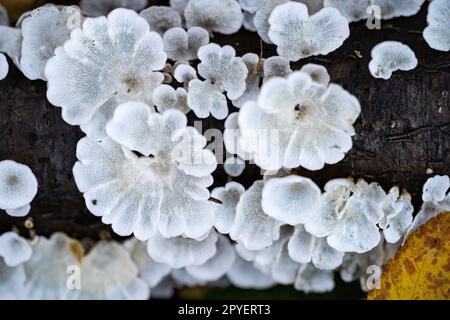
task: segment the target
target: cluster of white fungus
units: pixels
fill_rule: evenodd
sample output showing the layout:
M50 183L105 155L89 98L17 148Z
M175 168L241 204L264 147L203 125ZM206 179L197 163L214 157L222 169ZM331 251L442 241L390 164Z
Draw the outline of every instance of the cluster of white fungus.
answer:
M450 211L449 176L431 177L424 185L422 209L414 219L411 195L395 186L387 192L377 183L343 178L329 181L322 190L313 180L293 173L292 169L320 170L327 164L337 164L350 150L361 107L357 98L332 81L325 66L309 63L293 70L289 62L336 51L350 35L349 23L372 17L372 6L379 7L382 20L416 14L425 0L364 0L346 1L324 0L170 0L170 6L148 6L148 0L81 0L80 7L46 5L24 14L15 28L8 26L7 12L0 5L0 80L8 74L7 55L29 79L48 81L47 97L52 104L61 108L63 119L71 125L79 125L86 136L78 142L73 173L77 187L83 194L87 209L120 236L134 235L123 243L102 240L90 247L61 233L54 233L49 239L41 236L28 240L11 231L0 235L0 299L129 299L170 298L177 288L199 286L225 287L231 285L247 289L267 289L277 284L290 285L304 293L333 291L335 270L345 282L359 280L366 291L366 270L369 265L383 266L409 234L430 218L444 211ZM10 160L0 161L0 208L16 218L26 215L37 192L37 181L29 167ZM385 41L373 48L369 70L374 77L389 79L393 71L414 69L418 62L413 51L407 45L394 41ZM227 153L223 168L228 177L226 185L211 188L218 161L201 132L188 124L187 114L192 110L197 118L213 117L224 121L223 142ZM278 56L265 57L209 42L215 33L227 35L235 33L243 26L277 48ZM449 1L434 0L430 5L424 37L433 49L449 51ZM248 188L230 179L243 173L249 160L266 172ZM83 274L78 284L76 276L69 282L67 275L75 276L79 270Z

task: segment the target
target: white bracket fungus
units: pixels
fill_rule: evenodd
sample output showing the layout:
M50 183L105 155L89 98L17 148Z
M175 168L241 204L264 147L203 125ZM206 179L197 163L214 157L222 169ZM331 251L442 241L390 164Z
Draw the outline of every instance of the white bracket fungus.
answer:
M190 0L186 5L184 13L187 27L199 26L211 32L215 32L228 35L236 32L241 28L243 21L243 15L239 3L235 0Z
M32 250L30 245L27 240L21 237L14 232L7 232L0 235L0 257L3 257L4 261L8 267L15 267L29 260L32 254Z
M224 234L228 234L232 228L236 214L236 207L239 201L241 195L246 189L240 184L236 182L229 182L223 187L218 187L213 189L211 193L211 197L220 201L222 203L212 203L213 208L214 212L214 226L220 233Z
M393 72L399 70L408 71L416 68L418 62L414 52L406 45L396 41L384 41L373 48L371 53L372 59L369 64L369 68L370 72L375 78L390 79Z
M7 75L9 71L9 65L7 60L4 54L2 53L0 53L0 80L3 80Z
M221 47L217 44L211 43L200 48L198 52L198 56L201 62L198 66L198 73L206 80L193 80L189 82L188 97L188 105L199 118L205 118L211 115L217 119L225 119L228 114L227 100L223 92L226 91L226 95L230 100L234 100L238 98L244 93L246 86L246 80L248 72L245 64L240 57L235 57L236 51L230 46Z
M144 9L148 4L148 0L80 0L80 6L83 11L92 16L97 16L106 15L112 10L118 8L124 8L131 9L137 11Z
M47 61L54 56L54 52L56 48L64 44L70 37L71 32L75 29L81 27L82 18L79 8L75 6L66 6L60 7L51 4L40 7L22 16L20 24L23 39L21 51L20 68L26 77L32 80L40 79L46 80L44 72Z
M450 51L450 2L447 0L433 0L430 4L428 8L428 12L427 19L428 25L423 32L423 36L430 47L436 50L445 51Z
M306 73L310 76L312 80L322 85L327 86L329 85L330 81L330 77L326 68L320 65L319 65L311 63L305 65L299 70L302 72Z
M316 268L324 270L331 270L337 268L342 264L344 253L340 252L329 246L325 238L318 238L307 232L302 225L295 226L295 232L289 240L287 247L290 258L299 263L305 264L311 262Z
M224 144L226 149L229 153L238 155L238 157L244 160L250 160L254 157L252 154L245 152L241 145L240 131L239 130L238 121L239 113L235 112L229 115L226 120L224 126L224 131L223 136Z
M149 256L146 243L137 239L133 237L125 242L123 245L125 249L129 252L131 258L138 268L138 272L139 278L143 280L147 283L150 288L153 288L160 284L167 275L169 275L172 269L169 265L161 263L156 262Z
M266 214L263 210L261 203L262 194L264 185L263 180L258 180L247 190L242 194L236 208L236 214L234 223L230 233L230 238L242 244L247 250L259 250L271 245L274 241L278 239L280 235L280 228L283 224L283 222L277 220Z
M236 253L234 248L229 239L222 235L219 235L216 245L217 247L215 255L209 259L204 263L200 265L191 265L186 267L187 273L196 278L205 281L214 281L219 279L229 271L234 262Z
M266 81L274 77L285 77L292 73L292 69L291 69L289 60L283 57L277 56L273 56L266 59L265 59L263 68L264 74L264 81Z
M342 15L346 17L349 22L354 22L367 19L374 13L373 10L379 10L380 19L391 19L396 17L405 16L405 17L417 14L425 0L400 0L402 1L394 0L324 0L324 7L332 7L338 9Z
M195 26L188 29L187 31L181 28L172 28L166 31L163 36L164 49L167 54L168 58L174 61L188 61L197 59L197 52L200 47L209 43L209 35L208 31L200 27Z
M35 176L29 167L11 160L0 161L0 208L6 211L10 216L22 217L28 214L30 207L29 205L36 195L37 193L38 184Z
M271 287L276 284L274 280L270 276L263 273L254 267L253 263L245 260L237 254L233 264L230 270L228 271L227 276L231 283L235 286L239 288L248 289L266 289Z
M182 20L178 12L172 8L167 6L152 6L148 8L143 10L138 14L142 17L148 22L150 26L150 30L156 32L162 36L167 31L172 28L179 28L182 24Z
M153 102L158 111L158 112L162 113L170 109L176 109L184 113L191 111L187 105L187 93L184 88L180 88L174 89L172 86L163 84L154 89L153 96Z
M368 10L371 4L369 0L324 0L324 7L332 7L338 9L341 14L350 22L354 22L367 19L369 16Z
M260 90L261 80L264 75L263 68L264 60L260 60L257 54L250 53L246 53L242 58L242 60L245 64L247 68L248 73L247 73L245 90L239 98L232 100L233 105L239 109L246 101L256 100L259 94Z
M276 7L271 14L269 19L270 27L268 35L272 42L277 45L277 51L280 56L283 56L292 61L297 61L300 59L317 55L325 55L335 50L340 47L350 34L348 22L335 8L325 8L309 17L307 8L303 3L289 2Z
M390 243L396 243L403 237L413 221L413 216L414 208L411 202L411 195L405 191L401 195L398 187L393 187L389 192L383 205L384 217L379 223L379 227L383 230L385 240Z
M335 286L334 277L333 271L329 270L320 270L310 263L308 264L302 265L297 274L294 285L295 289L302 291L306 293L320 293L329 292L333 290Z
M325 192L322 196L322 207L318 215L313 216L305 225L305 230L317 237L327 237L328 244L333 248L341 252L350 252L363 253L372 249L378 245L381 239L378 225L382 230L388 242L397 242L403 236L411 222L413 209L410 196L406 191L401 196L397 187L392 188L387 196L384 190L376 183L367 184L364 180L360 180L355 184L352 179L335 179L328 182L325 186Z
M299 71L293 73L286 78L274 78L264 83L257 102L248 102L240 109L238 123L239 121L240 144L247 153L254 153L255 163L265 170L276 170L282 167L289 168L303 167L310 170L320 170L326 163L334 164L342 160L352 146L352 141L351 137L355 134L353 125L360 113L360 105L357 99L338 85L332 83L327 87L312 80L308 74Z
M183 234L189 237L196 238L205 234L213 226L213 212L208 200L210 195L207 189L213 182L211 174L217 167L216 159L212 152L204 149L207 140L192 127L187 127L186 115L177 110L168 110L162 114L151 112L148 106L141 103L129 102L119 106L107 126L107 133L111 137L98 142L87 138L80 140L77 147L77 156L79 160L75 165L73 171L78 188L83 192L88 209L95 215L101 216L104 223L111 224L114 231L120 235L129 235L133 233L139 240L147 240L157 228L165 237L175 237Z
M191 80L196 79L197 79L197 73L195 69L191 66L189 64L183 63L176 63L174 66L174 70L173 74L176 81L180 83L183 83L185 86L188 85Z
M25 271L24 270L23 265L12 267L7 266L0 258L0 300L18 300L22 298L24 286L26 279Z
M33 246L33 253L30 259L23 264L26 274L26 280L21 291L20 299L33 300L60 300L73 299L80 300L89 299L110 300L135 299L147 299L149 295L149 289L146 283L138 278L138 271L136 266L132 261L128 253L120 244L113 242L99 241L85 256L83 248L79 242L61 233L54 233L50 239L39 237ZM68 284L68 280L74 281L73 285L80 290L73 290ZM68 269L75 276L68 278ZM78 275L80 279L74 279Z
M305 223L313 215L318 214L320 207L320 200L321 192L318 186L310 179L294 175L280 178L272 178L265 183L262 195L262 207L265 213L274 218L288 224L295 225Z
M160 233L156 232L147 242L147 249L150 256L157 262L166 264L175 269L193 265L202 265L215 255L217 251L218 234L212 229L207 236L201 239L194 239L183 237L183 236L168 238L163 237Z
M428 179L424 185L422 196L423 203L420 210L414 218L412 223L406 233L405 239L422 225L432 218L443 212L450 211L450 177L446 176L435 176Z
M9 56L10 59L18 66L20 66L20 61L22 41L22 33L20 29L0 25L0 52L2 52Z
M82 125L82 129L92 138L101 139L105 137L104 126L111 117L118 104L127 101L140 101L151 105L153 89L163 82L163 75L155 70L160 70L165 66L166 58L161 37L156 32L150 32L148 23L134 11L123 9L115 9L107 17L89 18L84 21L82 29L77 29L72 32L71 37L63 46L56 49L54 57L48 61L45 72L48 82L47 98L53 105L61 107L63 119L71 125Z

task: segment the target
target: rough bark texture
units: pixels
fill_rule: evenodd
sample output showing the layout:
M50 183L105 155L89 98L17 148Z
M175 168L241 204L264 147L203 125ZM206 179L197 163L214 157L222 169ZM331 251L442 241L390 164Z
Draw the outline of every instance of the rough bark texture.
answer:
M298 173L311 177L321 186L330 179L351 176L379 182L387 189L395 184L407 189L413 196L416 209L420 206L422 185L430 175L425 172L428 167L436 174L450 174L450 103L449 99L450 79L450 54L436 51L428 47L421 34L426 25L426 4L417 16L382 22L382 30L368 30L364 23L351 24L351 34L342 47L328 56L308 59L292 65L294 70L309 62L320 63L328 68L333 82L338 83L359 98L363 111L355 126L357 134L354 138L354 147L343 161L333 166L326 166L322 171L312 172L299 168ZM27 80L16 68L12 68L7 79L0 81L0 159L12 159L29 165L37 176L39 183L38 195L32 203L31 215L37 233L47 235L57 231L63 231L74 237L98 237L100 232L109 228L86 210L82 194L78 192L72 174L72 167L76 160L75 151L77 142L84 134L76 127L71 127L62 120L59 109L52 106L46 101L46 86L44 82ZM389 81L374 79L368 71L371 49L378 43L385 40L396 40L408 44L415 52L419 61L418 68L409 72L396 72ZM222 45L232 44L240 56L248 52L260 53L260 40L256 34L243 31L233 36L217 36L211 40ZM241 177L236 180L248 186L261 177L259 169L250 165ZM0 212L0 232L15 226L22 228L24 219L12 218ZM214 127L223 129L223 121L208 119L203 121L203 130ZM223 185L228 179L220 166L215 175L215 185ZM276 54L275 47L264 45L264 58ZM196 118L190 114L192 122Z

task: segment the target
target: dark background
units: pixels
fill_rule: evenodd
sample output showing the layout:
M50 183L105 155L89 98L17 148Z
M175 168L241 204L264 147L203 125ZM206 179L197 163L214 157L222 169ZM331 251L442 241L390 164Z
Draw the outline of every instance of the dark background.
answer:
M450 53L432 50L422 37L422 31L426 26L427 1L417 16L382 21L382 30L369 30L363 22L350 24L351 34L342 47L328 55L305 59L291 65L293 71L310 62L325 65L331 76L331 81L339 84L359 99L363 111L355 125L357 135L353 138L354 146L342 162L313 173L301 168L296 173L313 178L321 187L330 179L351 176L379 182L387 191L393 184L406 189L412 194L416 212L420 206L422 185L433 174L450 174L450 97ZM76 188L72 174L72 167L76 160L75 153L76 143L83 135L79 128L65 124L60 115L60 109L52 106L46 99L46 83L42 81L29 81L10 63L10 72L7 78L0 82L0 160L10 159L29 165L36 175L39 183L38 193L32 204L31 214L25 218L12 218L0 212L0 233L9 230L15 226L25 235L24 220L32 216L36 233L47 236L56 231L62 231L73 237L97 239L107 233L114 237L113 232L96 217L87 211L82 195ZM197 288L180 291L177 296L188 298L303 298L359 298L364 296L357 283L343 284L337 277L338 285L333 293L321 295L305 295L289 287L280 286L270 290L259 291L234 289L216 290ZM389 81L373 78L368 71L370 52L375 45L386 40L397 40L409 45L416 54L419 61L417 69L407 72L395 72ZM261 53L261 43L257 34L243 30L231 36L215 35L211 42L232 45L241 56L248 52ZM16 19L19 13L40 5L45 1L21 0L3 0L2 3L10 8L10 16ZM245 172L235 180L247 187L260 177L260 170L254 166L247 166ZM203 120L203 129L216 128L223 129L223 121L210 118ZM214 174L216 186L224 185L229 179L220 166ZM276 55L275 46L263 44L263 58ZM77 1L56 1L51 2L63 4L77 4ZM149 1L153 4L167 4L168 1ZM190 121L199 120L190 112ZM230 105L230 112L238 110ZM428 168L432 170L432 174L426 172Z

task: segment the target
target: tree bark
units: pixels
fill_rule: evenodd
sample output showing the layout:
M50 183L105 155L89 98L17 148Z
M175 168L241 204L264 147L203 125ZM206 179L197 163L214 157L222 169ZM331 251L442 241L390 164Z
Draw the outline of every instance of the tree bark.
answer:
M306 59L291 65L294 70L298 69L304 64L312 62L326 66L333 82L341 85L359 99L362 107L361 115L355 124L356 134L353 147L344 160L335 165L328 165L323 170L312 172L299 168L296 172L312 178L321 186L332 178L351 176L381 183L386 190L395 185L405 188L412 194L416 210L420 207L422 185L430 175L426 169L431 169L434 174L450 174L450 103L449 99L450 79L450 53L432 50L424 40L421 32L426 26L426 4L420 13L413 17L382 21L382 30L369 30L363 22L351 24L351 34L342 47L329 55ZM102 230L110 230L101 220L87 212L82 195L77 189L71 172L76 159L75 153L77 141L84 135L79 128L70 126L62 120L60 109L53 106L46 100L46 84L41 81L29 81L13 65L7 78L0 82L0 160L11 159L28 165L36 175L39 183L38 193L32 204L31 215L37 234L48 235L56 231L62 231L76 238L88 237L96 239ZM368 70L371 48L385 40L397 40L409 45L416 54L420 64L416 69L408 72L396 72L389 81L372 78ZM215 36L211 41L222 45L229 44L236 48L238 55L252 52L260 54L260 40L256 33L242 31L232 36ZM12 218L0 212L0 232L8 230L15 226L22 229L25 218ZM248 186L261 177L259 168L248 165L243 175L236 180ZM225 184L228 178L220 166L214 174L216 187ZM203 121L203 130L210 128L223 129L223 121L207 119ZM263 45L263 56L268 57L276 54L275 46ZM199 120L190 112L190 121ZM230 112L237 111L230 103Z

